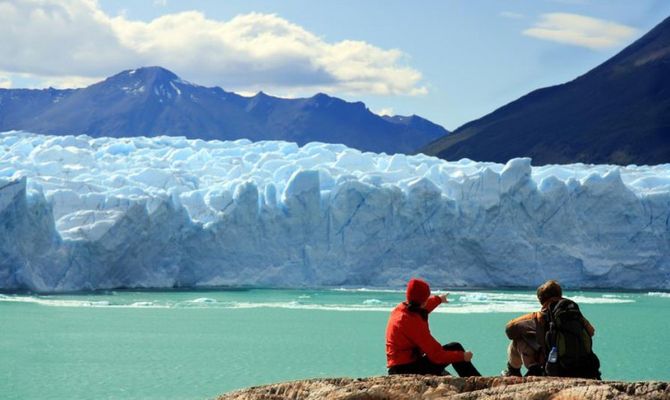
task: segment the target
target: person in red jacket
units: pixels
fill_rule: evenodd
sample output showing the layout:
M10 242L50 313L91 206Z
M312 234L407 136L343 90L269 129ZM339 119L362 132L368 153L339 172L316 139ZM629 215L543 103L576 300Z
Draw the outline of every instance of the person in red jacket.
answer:
M473 354L465 350L460 343L454 342L443 346L431 335L428 324L428 314L442 303L448 303L447 295L435 296L430 296L430 287L425 281L418 279L411 279L407 285L406 302L401 303L392 311L387 325L386 336L386 344L387 366L389 374L418 374L443 375L447 365L452 364L459 376L481 376L471 362Z

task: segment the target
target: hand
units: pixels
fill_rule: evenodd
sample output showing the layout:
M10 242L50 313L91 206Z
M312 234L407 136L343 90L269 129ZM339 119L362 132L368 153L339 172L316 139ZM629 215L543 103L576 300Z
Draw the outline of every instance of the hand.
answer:
M448 303L448 298L447 298L449 293L444 293L446 294L439 295L439 299L440 298L442 303Z
M466 362L470 362L472 360L473 354L473 353L469 351L465 351L464 354L464 361Z

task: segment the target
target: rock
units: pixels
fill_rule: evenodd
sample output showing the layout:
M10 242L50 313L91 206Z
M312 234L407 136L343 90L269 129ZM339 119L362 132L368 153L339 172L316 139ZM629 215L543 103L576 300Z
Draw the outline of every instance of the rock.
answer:
M599 381L583 379L535 377L522 378L510 377L473 377L469 378L397 375L366 378L323 378L289 382L249 388L222 395L217 400L281 400L288 399L367 400L454 399L471 400L476 399L499 400L515 399L558 400L595 399L670 399L670 385L666 382L644 381L639 382Z

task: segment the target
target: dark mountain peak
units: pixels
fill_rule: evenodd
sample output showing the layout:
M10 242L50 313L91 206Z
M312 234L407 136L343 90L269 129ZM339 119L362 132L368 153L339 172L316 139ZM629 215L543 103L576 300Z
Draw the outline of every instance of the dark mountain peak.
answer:
M154 98L173 101L181 95L183 90L194 85L182 80L174 73L164 68L152 66L153 67L145 67L124 71L110 77L103 81L93 85L90 88L99 95L124 96L128 95L137 98Z
M273 106L282 100L280 98L269 95L263 91L259 91L258 93L248 99L245 109L247 112L262 113L266 113L270 111Z
M670 162L670 142L668 134L670 102L670 18L666 18L653 29L604 63L570 82L536 90L500 108L485 116L460 127L452 134L435 141L425 148L423 152L451 160L463 158L484 161L504 162L515 157L532 157L534 165L565 163L654 164Z
M264 104L274 104L283 100L282 98L273 96L266 93L260 90L257 94L249 98L249 104L253 105Z
M107 86L112 85L156 87L161 85L165 86L171 83L179 83L183 82L176 74L162 67L143 67L135 69L123 71L106 79L106 80L100 83Z
M345 101L330 96L324 93L320 92L309 98L305 98L306 105L314 107L326 106L337 100L344 102Z
M127 75L132 78L139 79L149 82L162 82L179 81L180 79L177 75L170 71L162 67L156 66L152 66L150 67L143 67L133 70L126 71Z
M356 110L357 112L366 111L367 109L366 104L360 101L353 102L349 102L339 98L330 96L324 93L320 92L311 97L306 99L305 103L307 107L316 108L330 108L335 107L339 109Z
M279 98L268 94L261 90L253 96L252 95L252 99L260 99L264 100L273 99L277 99Z
M326 101L332 99L332 97L322 92L320 92L316 94L310 98L316 101Z

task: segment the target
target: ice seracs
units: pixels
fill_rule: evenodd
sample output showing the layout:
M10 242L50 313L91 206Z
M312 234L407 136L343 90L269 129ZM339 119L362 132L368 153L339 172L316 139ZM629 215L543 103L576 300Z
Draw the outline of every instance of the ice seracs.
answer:
M325 285L400 286L411 276L419 274L439 286L532 286L553 277L568 286L670 289L670 166L552 165L532 168L530 159L512 159L506 165L465 160L448 162L431 157L366 153L337 144L310 143L302 147L287 142L207 141L173 137L112 139L81 136L44 136L21 132L0 133L0 288L57 291L122 287L210 286L215 285L313 286Z

